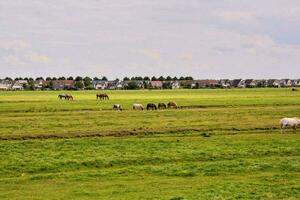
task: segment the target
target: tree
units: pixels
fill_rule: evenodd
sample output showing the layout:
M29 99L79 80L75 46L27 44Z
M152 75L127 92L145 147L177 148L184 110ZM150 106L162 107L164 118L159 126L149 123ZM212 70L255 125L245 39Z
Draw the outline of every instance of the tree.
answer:
M47 81L51 81L51 77L47 77L46 80Z
M76 81L74 85L75 89L83 89L84 87L84 85L82 81Z
M153 81L157 81L157 79L154 75L151 79Z
M172 77L168 76L166 78L167 81L172 81Z
M84 79L80 76L77 76L75 79L76 82L81 81Z
M3 80L10 81L14 80L13 79L9 77L7 77Z
M185 78L181 76L179 79L179 80L183 81L181 80L185 80Z
M66 78L64 77L59 77L58 80L66 80Z
M97 77L94 77L93 79L94 81L98 81L101 80Z
M123 80L124 81L128 81L131 80L127 77L124 77Z
M102 79L102 81L108 81L107 77L103 76Z
M40 80L44 80L44 78L42 77L38 77L34 80L39 81Z
M54 76L51 80L55 81L56 80L58 79L55 77Z
M162 76L161 76L157 79L160 81L164 81L166 79Z
M189 76L185 77L185 80L194 80L193 77Z
M146 76L142 79L145 81L150 81L150 78L147 76Z
M163 89L171 89L172 88L171 83L172 82L164 82L163 85Z
M53 89L54 85L52 79L49 83L49 88L52 89Z
M66 79L68 80L73 80L75 79L71 76Z
M92 79L89 77L85 77L83 80L85 87L87 87L91 85Z
M130 82L128 84L128 89L131 90L135 90L139 88L136 82L134 81Z
M175 76L173 79L175 81L179 79Z

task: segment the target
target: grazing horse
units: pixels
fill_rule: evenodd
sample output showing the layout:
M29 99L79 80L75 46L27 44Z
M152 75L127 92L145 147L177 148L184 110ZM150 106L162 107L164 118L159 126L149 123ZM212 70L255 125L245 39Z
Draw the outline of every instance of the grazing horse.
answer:
M176 103L177 102L170 102L167 104L168 108L173 108L177 109L178 107Z
M156 105L152 103L148 103L147 106L147 110L157 110L157 106Z
M97 99L102 100L109 100L109 96L106 94L96 94L96 99L99 100Z
M294 88L292 88L292 91L298 91L298 89Z
M70 94L66 94L65 100L66 99L70 101L71 99L73 102L74 99L72 95Z
M58 97L60 100L64 100L62 99L67 100L73 100L73 96L69 94L59 94Z
M113 110L120 111L122 111L123 110L120 104L114 104L113 106Z
M65 99L66 101L66 94L59 94L58 97L60 100Z
M165 103L159 103L158 105L158 109L166 109L167 107Z
M144 108L142 104L138 104L136 103L134 104L133 105L133 110L144 110Z
M280 123L281 133L284 133L286 127L290 127L293 128L294 131L296 131L297 127L300 126L300 119L296 117L292 118L284 118L280 120Z

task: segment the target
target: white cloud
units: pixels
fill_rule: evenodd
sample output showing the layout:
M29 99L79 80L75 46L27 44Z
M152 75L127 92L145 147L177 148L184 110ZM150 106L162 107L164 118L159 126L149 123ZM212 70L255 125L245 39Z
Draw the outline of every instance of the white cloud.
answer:
M16 56L14 55L9 55L3 58L4 63L14 66L23 66L27 63L24 62Z
M50 60L48 56L46 55L44 55L36 53L31 53L27 55L26 58L31 62L36 63L40 63L45 64L50 63Z
M216 16L221 20L228 21L239 22L248 23L255 20L255 15L254 13L245 11L246 12L238 11L225 11L221 12L215 12L215 16Z
M16 50L14 51L24 50L30 47L30 45L24 41L20 40L0 40L0 49L9 50Z

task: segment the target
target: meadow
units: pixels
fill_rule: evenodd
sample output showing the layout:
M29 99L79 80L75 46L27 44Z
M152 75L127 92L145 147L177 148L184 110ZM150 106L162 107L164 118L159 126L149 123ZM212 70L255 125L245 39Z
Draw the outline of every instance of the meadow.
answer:
M226 89L127 91L106 91L110 97L110 101L96 101L96 91L69 91L74 97L75 101L60 101L57 97L60 91L28 91L0 92L0 199L209 199L300 199L300 133L289 131L283 135L279 133L279 119L286 116L300 116L300 92L292 92L290 88L265 89ZM132 103L146 104L150 102L157 103L175 101L182 109L150 111L132 111ZM112 106L116 102L125 108L122 112L112 111Z

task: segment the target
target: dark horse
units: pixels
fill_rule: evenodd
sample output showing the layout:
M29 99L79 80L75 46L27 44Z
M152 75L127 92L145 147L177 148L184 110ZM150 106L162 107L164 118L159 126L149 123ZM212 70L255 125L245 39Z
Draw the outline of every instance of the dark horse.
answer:
M157 110L157 106L156 105L152 103L148 103L147 106L147 110Z
M58 97L60 100L64 100L62 99L67 100L73 100L73 96L69 94L59 94Z
M158 109L166 109L167 107L165 103L159 103L158 105Z
M96 99L99 100L97 99L102 100L109 100L109 96L106 94L96 94Z

